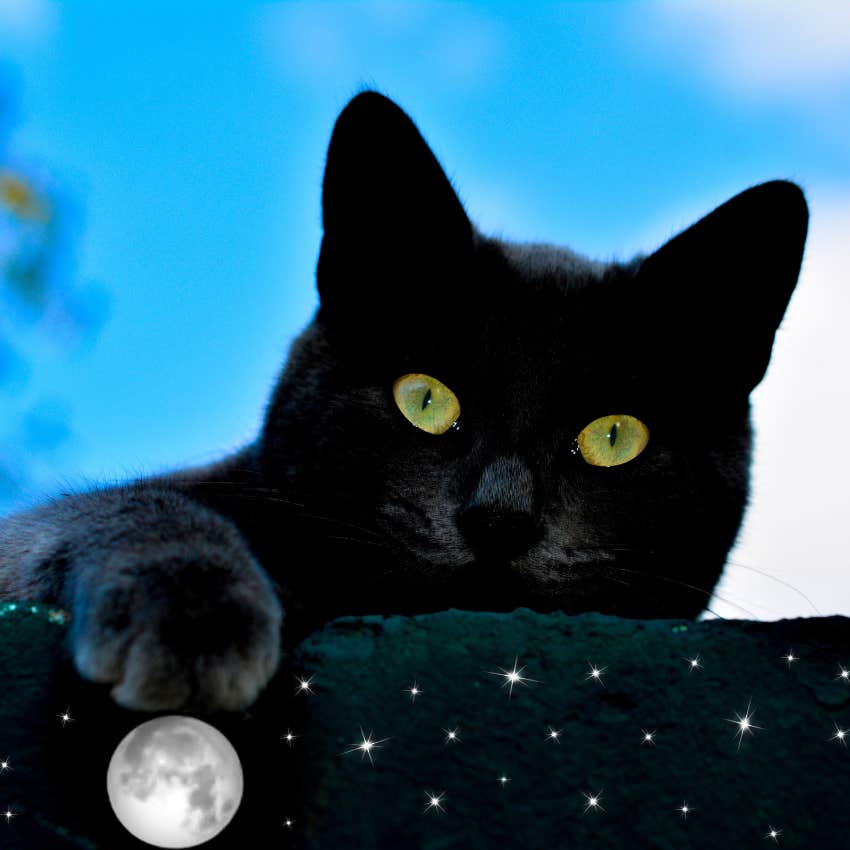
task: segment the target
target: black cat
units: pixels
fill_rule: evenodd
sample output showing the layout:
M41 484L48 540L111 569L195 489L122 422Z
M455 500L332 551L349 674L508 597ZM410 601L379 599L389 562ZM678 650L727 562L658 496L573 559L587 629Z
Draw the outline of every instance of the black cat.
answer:
M323 190L323 236L317 274L322 307L293 347L256 442L215 466L65 497L0 523L0 596L54 601L72 610L72 650L82 675L112 684L119 703L144 709L235 708L251 702L273 673L282 649L333 616L370 612L414 613L444 608L598 611L633 617L694 617L705 606L739 528L747 497L750 454L749 394L765 373L774 336L798 276L807 228L808 210L801 189L788 182L770 182L740 194L651 255L625 263L596 263L554 246L510 243L482 236L471 223L438 163L407 115L378 93L355 96L337 120L328 154Z

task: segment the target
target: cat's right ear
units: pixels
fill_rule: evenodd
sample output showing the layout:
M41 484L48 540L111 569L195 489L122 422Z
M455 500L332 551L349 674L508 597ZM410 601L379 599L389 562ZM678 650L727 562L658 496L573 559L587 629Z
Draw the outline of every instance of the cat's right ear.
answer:
M418 313L435 308L461 289L472 255L473 229L450 182L411 119L392 100L369 90L352 99L337 119L328 151L323 187L323 237L317 275L323 320L350 326L357 321L364 330L382 317L409 315L413 306L419 305Z

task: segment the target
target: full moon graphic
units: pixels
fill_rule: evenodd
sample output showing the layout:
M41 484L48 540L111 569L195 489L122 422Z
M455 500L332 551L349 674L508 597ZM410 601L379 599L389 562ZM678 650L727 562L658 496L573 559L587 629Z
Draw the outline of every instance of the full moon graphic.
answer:
M171 715L144 722L131 731L118 745L110 761L107 773L107 792L114 812L125 828L136 837L157 847L170 848L194 847L212 838L227 826L240 804L243 791L243 772L237 753L227 738L211 725L192 717Z

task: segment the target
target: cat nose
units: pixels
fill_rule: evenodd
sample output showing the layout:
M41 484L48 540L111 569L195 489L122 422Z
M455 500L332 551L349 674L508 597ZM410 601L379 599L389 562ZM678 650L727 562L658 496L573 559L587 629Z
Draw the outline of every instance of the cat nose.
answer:
M531 544L541 536L539 527L533 512L533 480L530 472L523 462L515 457L498 458L485 468L471 500L458 519L460 529L472 547L481 552L503 558L508 558L527 550Z

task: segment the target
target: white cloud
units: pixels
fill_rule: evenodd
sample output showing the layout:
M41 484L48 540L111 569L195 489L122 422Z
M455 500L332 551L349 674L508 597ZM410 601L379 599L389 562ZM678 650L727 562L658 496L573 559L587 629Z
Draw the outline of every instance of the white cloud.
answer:
M401 69L408 69L414 75L425 73L438 84L472 87L489 78L502 53L502 30L496 22L470 7L429 2L402 3L374 0L357 4L307 3L274 4L262 9L256 19L261 46L273 65L289 79L312 85L341 84L350 88L363 83L388 84L398 78Z
M753 395L756 444L751 506L741 538L719 589L720 595L767 620L785 616L811 616L815 611L798 592L778 582L785 582L811 599L821 614L850 613L850 583L846 580L850 558L850 390L850 225L850 193L841 196L813 191L808 194L812 215L810 234L800 282L777 337L767 378ZM746 617L739 607L716 600L712 608L727 617ZM748 570L747 566L769 574L772 579Z
M815 89L821 92L850 84L850 4L842 0L698 0L656 0L650 4L636 4L633 20L641 40L651 47L660 46L688 62L698 63L710 76L741 95L786 97Z
M39 46L51 36L54 31L59 8L46 0L0 0L0 42L10 42L22 46Z

